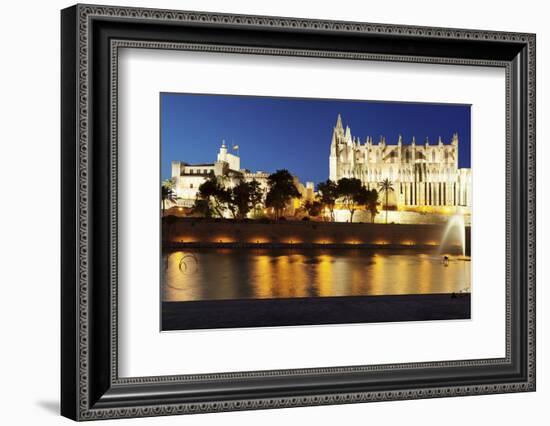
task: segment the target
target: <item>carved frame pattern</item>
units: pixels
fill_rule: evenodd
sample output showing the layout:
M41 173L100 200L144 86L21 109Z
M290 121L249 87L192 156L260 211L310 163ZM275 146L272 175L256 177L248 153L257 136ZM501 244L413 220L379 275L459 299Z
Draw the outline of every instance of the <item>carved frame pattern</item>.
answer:
M77 21L76 85L77 89L77 137L75 143L77 147L76 172L77 208L76 257L78 274L75 280L77 304L75 318L77 324L75 373L76 377L77 407L66 411L70 417L80 420L149 416L348 403L528 391L535 390L535 40L535 35L517 33L316 20L118 7L77 5L75 10ZM503 41L525 45L527 50L527 114L525 123L527 127L527 173L526 198L527 246L526 319L527 339L526 380L479 385L415 388L370 392L343 392L298 396L224 400L196 403L191 402L96 408L90 399L90 332L89 265L90 183L89 139L90 89L89 72L91 21L97 18L112 18L150 22L194 23L230 26L323 31L327 32L393 35L408 35L416 38L460 40ZM267 48L187 43L157 42L138 40L111 40L111 127L111 255L111 356L110 379L113 386L157 384L280 376L329 375L334 373L439 367L505 364L510 362L512 316L510 310L511 289L509 256L512 252L510 208L512 187L511 174L512 153L509 147L512 80L510 62L503 61L356 53L333 51ZM506 71L507 150L506 157L507 230L506 293L506 357L502 359L467 360L444 362L320 368L316 369L282 370L204 375L119 378L117 364L117 237L116 207L117 197L117 157L116 142L118 49L123 47L209 51L244 54L292 55L347 59L475 65L504 67Z

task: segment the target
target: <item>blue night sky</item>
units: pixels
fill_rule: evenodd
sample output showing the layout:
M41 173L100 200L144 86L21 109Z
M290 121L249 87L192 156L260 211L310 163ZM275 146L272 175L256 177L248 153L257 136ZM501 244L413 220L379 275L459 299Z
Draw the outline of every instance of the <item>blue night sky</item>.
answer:
M162 179L170 178L170 161L178 160L190 163L214 163L223 138L228 146L239 145L241 167L254 171L272 172L284 168L298 176L301 182L312 181L316 184L328 178L330 141L339 112L342 116L344 126L349 125L353 136L360 137L362 145L368 135L377 143L381 134L385 136L387 144L396 144L399 133L403 136L404 144L410 144L413 134L418 144L429 138L431 144L436 144L440 135L445 143L449 143L453 132L459 132L459 167L470 167L470 105L387 102L239 96L161 93L161 169Z

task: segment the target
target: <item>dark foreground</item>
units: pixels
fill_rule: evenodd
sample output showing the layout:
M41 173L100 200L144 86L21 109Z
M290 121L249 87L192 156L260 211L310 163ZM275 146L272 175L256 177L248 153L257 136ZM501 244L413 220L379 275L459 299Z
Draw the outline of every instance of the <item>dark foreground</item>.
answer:
M197 329L278 326L389 322L464 319L470 319L470 293L461 293L456 295L441 294L374 296L330 297L283 299L214 300L181 302L162 302L162 331Z

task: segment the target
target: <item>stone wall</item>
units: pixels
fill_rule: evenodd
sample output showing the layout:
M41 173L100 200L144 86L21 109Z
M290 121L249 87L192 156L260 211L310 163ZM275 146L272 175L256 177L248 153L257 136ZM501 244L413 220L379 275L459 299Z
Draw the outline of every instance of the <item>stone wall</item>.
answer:
M446 224L449 220L451 216L448 214L422 213L413 211L393 210L388 210L387 220L388 224ZM354 223L365 222L370 224L371 221L370 213L364 210L357 210L354 214L353 219ZM345 222L349 221L350 214L348 210L335 210L335 217L337 222ZM375 217L375 223L384 224L386 223L386 210L381 210ZM467 226L470 225L470 214L463 214L464 219Z
M209 245L224 244L238 244L253 245L257 244L330 245L354 245L400 247L430 247L435 248L441 244L446 225L432 225L336 223L297 221L286 221L267 223L254 222L250 221L241 222L229 220L210 220L182 218L174 218L164 221L163 232L166 243L177 245L183 243L188 244L192 243ZM456 228L450 234L444 246L457 250L460 246L460 234ZM466 227L466 241L468 247L470 228Z

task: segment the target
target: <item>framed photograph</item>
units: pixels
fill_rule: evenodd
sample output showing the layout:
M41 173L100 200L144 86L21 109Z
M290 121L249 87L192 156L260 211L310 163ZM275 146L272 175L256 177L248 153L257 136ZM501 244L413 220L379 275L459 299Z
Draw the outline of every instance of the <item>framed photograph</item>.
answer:
M160 93L161 158L162 286L161 331L190 329L433 320L470 319L472 190L470 155L471 105L243 96L212 94ZM416 144L416 132L439 135L432 144L428 135ZM356 137L371 130L383 136ZM345 117L359 125L352 130ZM241 159L254 165L254 169L246 168ZM229 133L235 140L219 139Z
M62 40L62 415L75 420L133 417L527 391L535 391L535 35L485 31L100 6L76 5L61 12Z

